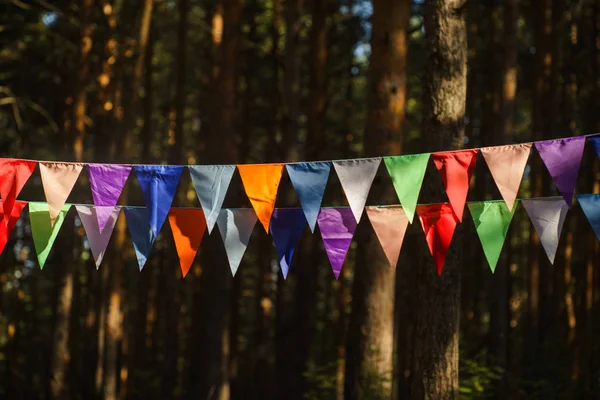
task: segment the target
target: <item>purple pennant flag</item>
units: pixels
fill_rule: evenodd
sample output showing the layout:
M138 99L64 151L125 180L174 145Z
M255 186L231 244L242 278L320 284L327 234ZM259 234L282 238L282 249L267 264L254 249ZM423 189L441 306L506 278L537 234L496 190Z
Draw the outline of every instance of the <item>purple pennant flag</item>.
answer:
M562 196L570 207L572 204L573 196L585 144L585 136L535 142L535 146Z
M317 221L320 230L324 245L327 254L335 276L338 279L348 250L357 226L357 223L351 208L325 208L320 211Z
M284 279L286 280L289 268L295 248L304 230L307 222L302 208L283 208L279 209L275 208L270 223L270 231L272 235Z
M128 165L110 164L87 164L94 205L96 206L96 216L100 232L103 232L108 222L112 217L114 208L117 204L120 195L131 171L132 166Z

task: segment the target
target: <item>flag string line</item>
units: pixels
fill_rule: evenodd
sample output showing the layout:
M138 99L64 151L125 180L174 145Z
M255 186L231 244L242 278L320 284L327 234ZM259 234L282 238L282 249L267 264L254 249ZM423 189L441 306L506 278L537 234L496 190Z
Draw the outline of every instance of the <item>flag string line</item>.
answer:
M309 163L338 163L348 161L362 161L383 159L387 157L410 156L423 154L446 153L456 153L464 151L497 148L508 146L512 146L524 144L531 144L562 140L580 137L586 137L600 135L600 133L594 133L583 135L550 139L538 141L529 141L525 142L490 146L477 147L454 150L441 150L429 152L408 154L390 155L374 157L361 157L345 159L334 159L326 160L304 161L281 162L265 163L244 163L238 164L234 163L224 164L179 164L175 165L169 164L120 163L116 162L109 163L74 161L46 160L40 160L21 158L14 158L15 160L40 163L58 163L71 164L94 165L105 165L107 164L129 166L177 166L190 167L208 165L220 166L227 165L293 165Z
M522 198L515 199L515 202L525 200L554 200L563 199L563 196L550 196L546 197ZM402 204L390 204L388 205L365 205L365 208L369 207L384 208L402 208ZM117 205L113 207L108 205L108 208L129 208L138 209L149 208L144 206ZM490 199L492 200L467 201L466 204L480 203L485 202L489 203L494 202L505 202L501 199ZM64 205L91 207L103 207L88 203L70 203L68 202ZM319 207L322 209L347 209L352 207L344 205L345 206L329 206ZM170 207L171 209L196 210L202 210L202 207ZM447 202L427 203L420 203L416 206L427 206L443 204L451 204ZM231 210L250 209L254 208L250 206L248 207L223 207L221 208ZM47 202L39 201L17 200L27 203L47 204ZM297 207L275 207L275 209L299 209L303 208L299 206Z

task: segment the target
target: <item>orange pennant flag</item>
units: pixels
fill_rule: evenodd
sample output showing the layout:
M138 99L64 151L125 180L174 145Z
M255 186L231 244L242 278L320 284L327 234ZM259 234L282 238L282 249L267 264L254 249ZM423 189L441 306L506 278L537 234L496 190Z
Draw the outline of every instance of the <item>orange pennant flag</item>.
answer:
M471 177L475 166L478 149L472 149L468 150L454 151L433 153L431 156L442 178L449 201L458 220L462 223L463 214Z
M169 212L168 217L169 222L173 235L177 252L180 260L182 275L185 278L190 269L198 250L206 228L206 221L202 209L171 208Z
M279 185L283 170L284 164L253 164L249 165L237 165L246 193L256 213L266 232L269 233L269 226L272 214L274 209Z

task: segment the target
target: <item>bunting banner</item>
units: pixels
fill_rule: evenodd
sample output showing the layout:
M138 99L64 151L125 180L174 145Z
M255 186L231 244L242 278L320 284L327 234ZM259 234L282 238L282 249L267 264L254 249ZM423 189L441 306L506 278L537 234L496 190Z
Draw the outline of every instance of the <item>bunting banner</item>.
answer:
M50 204L45 203L29 202L29 214L31 227L31 231L40 269L42 270L66 216L71 206L70 204L64 204L54 219L52 224L50 215L51 211Z
M357 223L360 221L362 214L369 192L378 169L381 162L381 158L373 158L371 159L345 160L341 161L334 161L333 164L350 207Z
M522 199L521 201L533 225L548 258L551 264L554 264L555 257L564 223L569 206L562 198L540 198L538 199Z
M445 189L450 203L458 220L462 222L463 215L471 178L476 162L477 149L432 153L431 156L442 178Z
M392 179L393 185L399 200L410 223L413 222L415 210L430 156L429 153L390 157L384 157L384 162L389 175Z
M190 173L195 190L200 203L203 210L207 228L209 235L213 229L218 217L235 170L235 165L199 165L197 166L189 166Z
M559 191L567 203L569 207L572 205L573 196L585 144L585 137L572 137L561 139L551 140L536 142L535 146L542 160L551 176Z
M330 173L331 166L331 162L304 162L285 165L286 169L295 190L311 231L314 232L315 226Z
M443 268L448 251L458 220L453 207L447 203L434 204L418 206L417 211L425 236L430 252L434 259L436 265L437 273L441 276Z
M257 217L255 213L252 209L243 208L239 209L222 209L217 220L217 224L222 238L232 274L234 277L236 273L246 249L252 232L257 221Z
M529 156L531 151L532 143L523 143L514 145L487 147L479 149L487 165L499 191L509 210L513 210L514 205Z
M516 207L512 208L512 211L504 201L491 201L473 202L468 204L471 215L486 258L493 274L498 261L507 235L508 230L516 209Z
M409 220L403 208L397 206L385 207L367 206L366 211L367 215L386 256L391 266L395 268L397 264Z
M180 264L182 275L185 278L191 267L197 253L205 231L207 226L203 210L186 208L173 208L169 211L168 218L174 240L177 253L180 260Z
M114 209L117 205L120 196L129 176L132 166L128 165L110 164L87 164L89 178L93 201L96 207L95 212L97 220L99 231L103 232L107 224L112 219Z
M134 167L144 198L149 214L149 225L154 237L158 235L166 219L174 197L176 192L179 180L184 167L183 166L145 165L143 166L139 165Z
M75 184L83 168L83 164L79 163L47 162L39 162L42 183L49 209L49 216L51 225L53 225L61 212L65 203Z
M585 215L593 229L594 232L597 238L600 239L600 194L583 194L581 195L577 195L576 197Z
M81 163L11 159L0 159L0 254L26 205L29 204L35 250L42 269L70 206L67 201L85 165L88 169L93 205L77 204L76 209L86 233L88 246L98 269L102 261L120 212L123 207L140 271L144 267L156 239L168 218L183 277L189 272L199 249L205 230L211 231L218 224L231 270L235 276L257 220L272 237L283 277L287 277L294 252L307 224L312 233L318 225L334 275L338 278L358 224L365 211L386 257L393 268L397 264L408 225L417 214L438 273L442 273L446 257L457 223L461 221L467 204L490 269L494 272L518 201L522 202L549 260L553 263L566 216L572 202L586 141L600 154L600 134L527 143L430 153L326 161L239 165L142 165ZM561 198L516 199L533 145L561 194ZM466 202L471 179L480 151L503 200ZM401 205L365 206L382 160ZM440 174L449 203L417 205L430 158ZM201 208L172 208L173 203L183 168L188 168ZM252 208L222 209L236 167ZM323 200L333 165L350 207L323 207ZM583 194L575 196L600 240L600 194ZM27 203L17 198L34 172L37 163L39 167L46 203ZM118 202L133 168L147 207L118 206ZM301 208L275 208L284 166L298 198Z
M0 201L0 213L2 214L2 218L0 221L0 253L1 255L15 226L24 208L28 202L16 201L12 203L12 207L9 213L4 207L4 203Z
M120 211L120 207L95 207L80 205L75 206L84 228L92 255L95 261L96 269L98 269L103 259L105 251L112 235ZM104 229L100 229L98 221L98 213L101 208L103 215L108 215L108 219L106 220Z
M36 161L31 161L12 159L0 159L0 194L2 201L2 209L5 220L8 224L13 217L12 210L15 205L17 197L34 171L36 165Z
M153 231L150 224L150 214L147 208L141 207L123 207L128 227L133 244L139 269L141 272L144 267L154 243L156 236Z
M344 262L357 226L356 216L350 208L322 208L319 214L317 221L326 252L332 268L335 278L338 279Z
M275 205L279 185L283 170L284 164L252 164L250 165L239 165L237 166L247 195L255 211L257 216L267 233L269 233L269 224Z
M270 227L280 266L284 278L286 280L294 251L307 223L305 213L302 209L294 208L282 208L280 209L275 209L272 216Z

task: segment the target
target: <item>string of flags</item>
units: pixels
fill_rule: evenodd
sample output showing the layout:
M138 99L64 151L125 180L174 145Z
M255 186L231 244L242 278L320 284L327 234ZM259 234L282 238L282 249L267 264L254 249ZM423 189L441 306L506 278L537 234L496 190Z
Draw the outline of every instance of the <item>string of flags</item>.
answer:
M217 224L226 251L231 271L235 276L257 221L272 236L283 277L287 277L295 248L307 224L311 232L318 226L336 280L340 273L357 226L365 211L390 265L396 266L407 227L418 218L438 273L442 273L447 253L457 224L463 222L464 208L468 207L486 258L493 273L518 203L523 204L550 262L554 261L566 215L572 204L575 186L586 140L600 156L600 134L527 143L432 153L330 161L236 165L187 165L201 208L173 208L172 204L180 178L186 166L106 164L0 159L0 254L24 208L28 204L33 240L39 264L42 269L71 206L67 200L83 169L87 170L94 205L74 205L86 233L88 244L98 269L122 209L125 216L140 270L144 267L154 243L165 222L170 224L183 276L189 271L206 230L210 235ZM536 149L562 197L516 199L532 147ZM502 196L502 200L466 202L470 181L480 152ZM385 166L401 205L366 206L366 200L381 163ZM430 158L440 174L449 202L423 205L416 204ZM224 198L237 168L252 208L222 208ZM322 202L332 165L344 191L349 207L322 207ZM596 234L600 239L600 194L580 194L575 196ZM144 197L145 207L118 206L119 197L133 169ZM39 166L46 202L27 202L16 199L34 170ZM275 204L284 167L298 196L301 208L276 208Z

